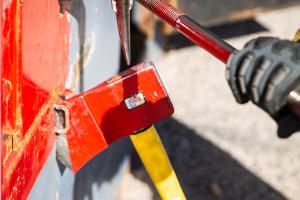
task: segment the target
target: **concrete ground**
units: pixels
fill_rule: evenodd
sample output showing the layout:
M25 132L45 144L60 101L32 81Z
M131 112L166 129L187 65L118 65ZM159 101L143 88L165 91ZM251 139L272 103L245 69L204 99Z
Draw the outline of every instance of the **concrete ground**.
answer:
M275 123L263 112L250 103L243 105L237 105L232 95L225 80L224 65L200 48L193 46L177 50L171 51L164 55L155 63L168 92L174 104L176 112L172 118L164 121L157 125L159 131L169 154L170 158L188 199L252 200L262 199L279 200L287 199L296 200L300 199L300 135L296 135L286 140L277 139ZM237 48L241 48L249 39L259 36L277 36L283 38L291 39L296 31L300 26L300 6L263 13L257 16L256 21L267 30L258 34L254 34L232 38L227 41ZM135 168L132 173L125 177L121 193L120 200L142 200L159 199L149 180L144 168Z

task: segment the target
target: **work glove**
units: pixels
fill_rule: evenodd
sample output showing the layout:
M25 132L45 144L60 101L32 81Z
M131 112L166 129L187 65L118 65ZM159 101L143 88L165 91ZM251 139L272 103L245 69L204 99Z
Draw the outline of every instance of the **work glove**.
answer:
M243 104L251 101L270 115L278 124L278 136L281 138L286 138L299 130L300 130L300 118L289 110L287 106L287 99L290 92L296 89L299 89L298 84L300 87L300 44L289 41L271 37L261 37L248 42L245 46L243 50L234 53L230 58L227 65L226 74L227 80L235 98L238 103Z

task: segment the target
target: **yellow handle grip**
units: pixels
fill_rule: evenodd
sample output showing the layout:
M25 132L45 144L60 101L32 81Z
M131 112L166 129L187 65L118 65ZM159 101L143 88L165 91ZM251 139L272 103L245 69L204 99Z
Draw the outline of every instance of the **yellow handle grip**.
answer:
M163 200L187 200L183 192L176 175L169 160L165 150L162 144L159 136L154 126L152 126L146 130L136 135L130 136L134 146L140 157L145 167L160 195Z

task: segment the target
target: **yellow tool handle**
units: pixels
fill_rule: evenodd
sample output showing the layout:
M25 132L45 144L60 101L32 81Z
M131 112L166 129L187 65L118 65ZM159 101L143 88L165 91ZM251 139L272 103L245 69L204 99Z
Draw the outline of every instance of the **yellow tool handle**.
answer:
M159 136L154 126L152 126L141 133L134 135L130 136L134 146L140 157L146 169L152 180L160 195L163 200L187 200L183 192L176 175L169 160L166 152L163 146Z
M299 42L300 40L300 29L299 29L296 34L293 40L295 42Z

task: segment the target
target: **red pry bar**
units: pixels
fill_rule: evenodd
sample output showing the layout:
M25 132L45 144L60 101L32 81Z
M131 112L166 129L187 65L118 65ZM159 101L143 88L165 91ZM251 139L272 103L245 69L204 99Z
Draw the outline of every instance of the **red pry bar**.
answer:
M220 60L225 63L226 63L231 54L235 51L235 48L230 45L204 27L195 22L195 21L180 11L164 1L160 0L137 0L139 3L162 19L169 23L172 27L176 28L179 32L189 39L194 43L203 48Z

